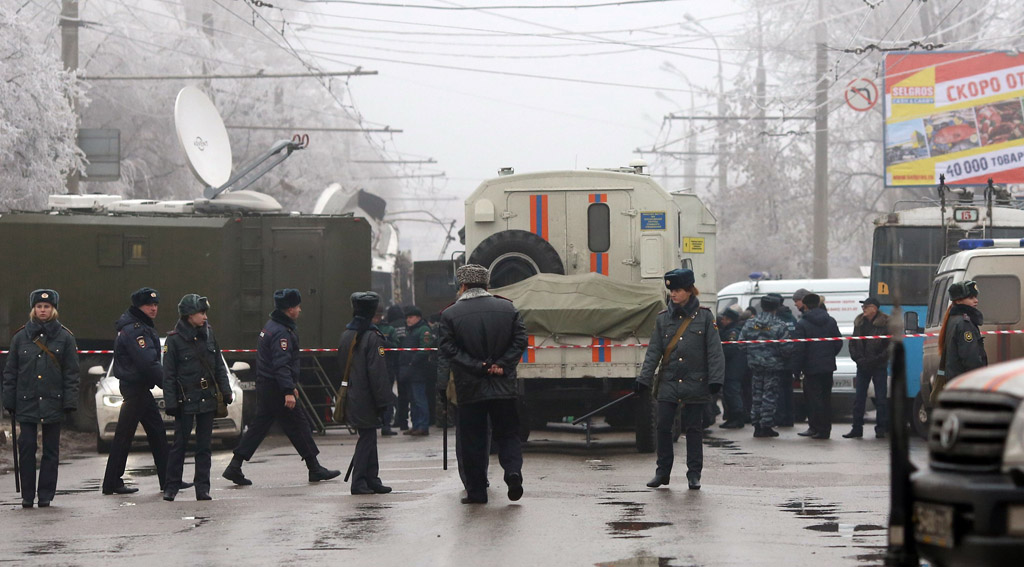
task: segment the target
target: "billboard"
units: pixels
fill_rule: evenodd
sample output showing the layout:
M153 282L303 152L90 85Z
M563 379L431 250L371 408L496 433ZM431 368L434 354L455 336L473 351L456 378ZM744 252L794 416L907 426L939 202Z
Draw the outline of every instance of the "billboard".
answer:
M1024 57L1001 52L887 53L884 62L884 165L886 186L915 186L936 184L943 174L948 185L985 185L990 177L996 183L1024 183Z

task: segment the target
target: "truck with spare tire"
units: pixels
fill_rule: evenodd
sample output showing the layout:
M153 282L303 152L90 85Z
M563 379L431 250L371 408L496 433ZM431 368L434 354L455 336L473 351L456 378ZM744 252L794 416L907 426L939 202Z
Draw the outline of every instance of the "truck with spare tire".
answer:
M669 270L682 267L694 270L703 304L714 307L716 219L697 195L687 192L668 193L646 173L642 161L625 168L516 174L505 168L497 178L484 181L466 201L465 241L467 262L489 267L493 292L512 299L524 317L532 348L526 351L518 370L525 423L535 428L584 414L630 392L641 367L657 313L665 308L667 295L662 277ZM650 395L612 406L604 414L605 423L614 427L635 427L637 450L652 453L655 447L655 410Z

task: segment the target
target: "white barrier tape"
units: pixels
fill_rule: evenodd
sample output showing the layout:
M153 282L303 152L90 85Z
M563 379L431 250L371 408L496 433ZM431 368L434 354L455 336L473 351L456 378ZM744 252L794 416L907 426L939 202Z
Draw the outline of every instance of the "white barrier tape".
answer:
M722 344L763 344L836 341L849 340L865 340L892 339L895 335L873 335L869 336L851 336L819 338L731 341L723 341ZM631 348L650 346L645 343L623 343L621 344L587 345L552 345L528 346L526 350L573 349ZM1024 330L1012 329L1014 330L1005 330L983 331L981 335L1005 335L1024 334ZM437 351L433 346L429 348L387 348L386 351L401 352L426 352ZM918 338L937 337L940 333L916 333L903 335L903 338ZM336 353L339 349L299 349L304 353ZM113 354L113 350L79 350L78 354ZM223 349L222 353L256 353L256 349ZM0 351L0 354L6 354L10 351Z

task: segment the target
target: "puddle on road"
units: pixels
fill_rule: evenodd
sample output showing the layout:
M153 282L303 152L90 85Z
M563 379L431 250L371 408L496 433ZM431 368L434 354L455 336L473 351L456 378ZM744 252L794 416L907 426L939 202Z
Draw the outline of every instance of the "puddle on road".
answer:
M631 488L627 488L625 485L617 484L611 484L608 488L603 491L607 494L647 494L651 492L650 490L640 490Z
M707 447L718 448L723 449L732 454L737 455L749 455L750 453L742 451L735 441L706 435L703 440L703 445Z
M100 479L87 479L79 484L79 488L59 489L56 491L56 495L67 495L91 493L100 491L101 485L102 484Z
M629 558L607 562L596 563L594 567L673 567L674 557L637 556ZM694 564L691 564L687 567L698 567Z
M841 511L838 504L825 502L815 498L790 500L778 506L783 510L794 514L799 517L820 522L803 528L824 534L824 537L849 539L854 544L836 545L829 547L870 550L870 553L860 553L851 557L864 566L881 564L885 557L886 546L862 545L870 541L878 541L874 538L884 538L887 530L885 526L873 524L862 524L839 522L839 515L864 513L860 511Z
M57 555L65 553L67 549L66 543L62 541L49 541L47 542L42 542L23 552L24 554L36 556L43 555Z
M612 537L621 539L638 538L645 538L649 536L636 533L654 528L673 525L669 522L653 522L631 521L615 521L613 522L607 522L611 533Z
M157 470L155 465L146 466L126 469L125 473L130 477L136 478L157 476Z
M592 470L596 471L600 471L613 470L613 465L606 463L599 459L589 459L585 461L588 467Z
M799 517L829 520L837 520L836 514L838 510L838 505L831 503L823 503L813 497L808 499L792 500L778 506L785 511L793 513Z
M202 516L185 516L180 519L186 522L192 522L185 530L189 530L200 527L209 522L211 518Z
M813 525L805 527L805 529L815 531L829 533L837 533L843 537L853 537L856 532L883 531L887 528L882 526L869 524L864 524L858 525L833 522Z

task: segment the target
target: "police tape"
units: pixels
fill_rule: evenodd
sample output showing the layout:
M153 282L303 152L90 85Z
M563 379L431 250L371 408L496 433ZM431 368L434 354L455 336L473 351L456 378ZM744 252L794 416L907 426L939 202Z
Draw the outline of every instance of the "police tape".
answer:
M740 345L791 343L840 341L847 340L873 340L898 338L894 335L869 335L867 336L851 336L816 338L731 341L723 341L722 344ZM633 348L645 348L650 345L646 343L622 343L618 344L566 345L548 345L528 346L526 350L576 349ZM981 335L1009 335L1024 334L1024 329L1003 330L981 331ZM429 352L436 351L437 347L426 347L424 348L387 348L386 351L395 352ZM938 337L940 333L914 333L901 335L902 338L921 338ZM323 348L319 349L299 349L304 353L335 353L339 350L335 348ZM245 353L256 353L256 349L223 349L222 353L228 354ZM79 350L77 354L113 354L113 350ZM8 354L10 351L0 351L0 354Z

